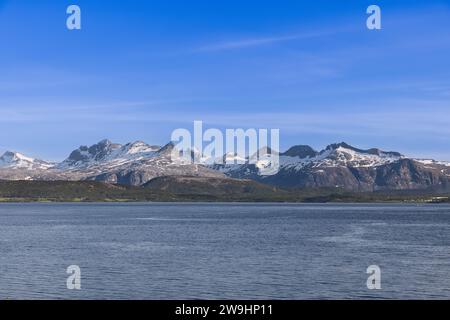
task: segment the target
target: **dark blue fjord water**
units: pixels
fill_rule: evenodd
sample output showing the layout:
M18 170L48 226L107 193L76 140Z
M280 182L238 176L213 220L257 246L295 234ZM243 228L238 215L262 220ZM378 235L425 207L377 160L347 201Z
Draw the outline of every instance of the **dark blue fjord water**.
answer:
M450 205L358 205L250 204L0 204L0 299L266 299L393 298L450 299ZM68 265L78 265L81 269L81 290L68 290L66 284ZM368 290L366 268L375 264L381 267L381 290Z

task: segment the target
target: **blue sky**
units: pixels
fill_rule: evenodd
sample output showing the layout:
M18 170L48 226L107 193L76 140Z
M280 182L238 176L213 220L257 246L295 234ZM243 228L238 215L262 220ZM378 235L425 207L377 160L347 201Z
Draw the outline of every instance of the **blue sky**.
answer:
M123 143L140 139L152 144L166 144L174 128L192 128L193 120L203 120L208 127L229 128L280 128L282 150L294 144L309 144L318 149L330 143L344 141L362 148L376 147L399 151L408 155L450 160L450 1L367 1L335 0L331 1L175 0L129 1L59 0L0 0L0 151L13 150L52 160L61 160L81 144L92 144L104 138ZM366 7L376 3L382 8L382 31L371 31L366 28ZM82 12L82 31L66 30L66 8L71 4L80 5Z

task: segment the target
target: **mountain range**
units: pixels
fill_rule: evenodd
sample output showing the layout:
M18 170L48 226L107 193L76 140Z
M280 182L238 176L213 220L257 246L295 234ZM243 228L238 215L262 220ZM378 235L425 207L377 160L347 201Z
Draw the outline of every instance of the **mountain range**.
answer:
M75 181L93 181L130 186L163 185L167 188L168 183L179 184L187 181L186 177L201 177L196 183L196 188L208 179L212 181L225 181L222 179L240 179L244 181L255 181L262 184L285 189L320 188L338 188L351 191L364 192L390 190L450 190L450 162L409 158L398 152L387 152L375 148L367 150L356 148L344 142L329 145L325 149L318 151L307 145L297 145L280 154L280 168L277 174L269 176L258 175L259 164L225 164L217 165L181 164L171 161L171 154L174 147L173 142L163 146L150 145L140 141L121 145L107 140L103 140L91 146L82 146L75 150L63 161L58 163L32 158L16 152L7 151L0 158L0 180ZM164 177L179 177L180 179L160 179ZM234 183L221 184L228 186ZM215 183L207 183L209 187Z

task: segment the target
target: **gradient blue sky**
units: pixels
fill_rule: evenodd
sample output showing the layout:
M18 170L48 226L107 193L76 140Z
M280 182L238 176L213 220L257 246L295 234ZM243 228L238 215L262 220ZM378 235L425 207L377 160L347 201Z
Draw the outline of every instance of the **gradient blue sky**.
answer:
M309 144L319 149L330 143L344 141L362 148L375 147L403 152L408 155L450 160L450 1L380 1L324 0L306 1L199 0L106 1L88 0L0 0L0 152L9 149L52 160L62 160L72 150L82 144L92 144L104 138L123 143L140 139L152 144L163 144L169 141L172 130L181 127L192 128L193 120L203 120L209 127L228 128L280 128L282 150L294 144ZM76 3L82 8L82 31L66 30L66 7ZM366 7L377 3L382 9L382 31L369 31L366 27Z

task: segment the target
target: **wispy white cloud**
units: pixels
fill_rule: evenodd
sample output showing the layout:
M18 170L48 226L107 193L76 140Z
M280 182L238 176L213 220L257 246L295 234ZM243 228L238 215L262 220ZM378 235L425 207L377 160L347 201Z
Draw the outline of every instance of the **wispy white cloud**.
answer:
M40 127L45 123L49 125L57 125L64 122L66 129L73 128L106 127L115 127L119 124L127 128L147 125L151 128L162 124L167 128L167 132L161 132L162 140L170 139L171 128L181 127L192 129L193 120L203 120L205 127L230 128L277 128L281 130L282 138L288 138L289 144L300 143L311 143L304 138L315 136L330 143L342 140L352 143L354 141L363 141L371 146L372 141L383 141L378 147L386 146L390 149L397 150L411 156L435 158L441 160L450 160L450 154L445 147L450 144L450 118L445 116L449 109L445 106L429 106L429 108L408 108L377 111L374 106L368 105L360 110L351 111L347 110L325 112L311 108L307 111L290 112L264 111L258 112L244 111L237 114L223 110L219 112L194 112L167 110L155 110L150 114L136 110L131 113L117 105L109 109L105 107L86 109L81 112L78 108L70 109L65 108L63 113L58 112L58 108L47 108L44 113L41 109L20 109L0 108L0 123L11 125L15 123L30 127L36 125ZM436 144L443 146L437 150ZM391 139L397 140L390 144ZM435 145L428 145L431 141ZM410 145L404 148L403 144Z
M344 30L330 30L328 31L324 31L305 33L291 34L287 35L263 37L258 37L235 40L220 42L213 43L202 46L193 50L195 52L208 52L229 50L261 46L297 40L311 39L330 35L334 34L338 32L342 32Z
M33 109L0 109L0 122L7 123L17 122L22 123L58 122L62 120L79 121L135 123L143 122L154 123L164 123L169 126L179 123L190 123L195 120L202 120L208 125L233 128L238 127L279 128L291 134L313 133L317 134L344 135L387 136L402 134L421 134L433 136L437 139L443 139L448 140L450 135L450 118L441 115L447 111L441 108L432 110L388 111L379 112L363 110L359 112L353 111L332 112L327 114L322 111L314 112L251 112L229 113L179 112L174 116L174 110L162 111L156 111L150 115L145 112L138 112L128 113L125 108L121 111L114 108L108 109L104 108L81 111L77 108L70 110L65 109L65 113L57 113L57 108L50 108L45 111Z

